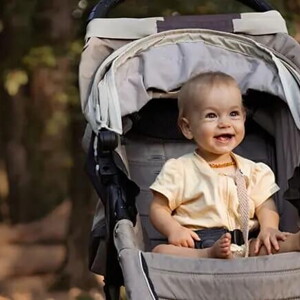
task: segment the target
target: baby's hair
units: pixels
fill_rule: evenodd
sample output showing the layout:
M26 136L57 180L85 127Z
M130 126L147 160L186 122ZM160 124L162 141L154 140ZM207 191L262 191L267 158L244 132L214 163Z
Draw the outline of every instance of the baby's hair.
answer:
M222 85L229 85L227 86L233 85L239 89L238 85L234 78L226 73L220 72L204 72L206 73L201 73L190 79L184 84L180 90L178 97L179 118L183 117L186 113L189 105L193 99L197 96L198 98L206 95L208 89L210 89L215 86Z

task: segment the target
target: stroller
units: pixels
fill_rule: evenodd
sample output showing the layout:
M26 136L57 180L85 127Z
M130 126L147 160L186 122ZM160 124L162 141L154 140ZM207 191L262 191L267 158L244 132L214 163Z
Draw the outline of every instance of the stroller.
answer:
M124 284L128 299L285 299L300 299L300 253L291 253L229 260L211 259L191 259L151 253L152 247L166 241L150 224L148 214L151 195L149 188L166 160L192 151L194 147L190 142L184 139L177 127L177 93L184 82L199 73L207 71L222 71L234 77L242 90L247 111L246 136L236 152L245 157L268 164L275 173L280 190L274 198L281 218L280 230L295 232L299 229L300 192L300 46L288 35L284 19L264 1L242 1L259 12L223 15L181 16L135 19L105 19L106 14L120 0L101 1L94 9L87 26L86 41L80 64L79 77L82 109L88 122L82 144L87 152L87 171L100 199L97 206L91 231L89 266L91 271L105 276L105 289L106 299L119 299L119 288Z

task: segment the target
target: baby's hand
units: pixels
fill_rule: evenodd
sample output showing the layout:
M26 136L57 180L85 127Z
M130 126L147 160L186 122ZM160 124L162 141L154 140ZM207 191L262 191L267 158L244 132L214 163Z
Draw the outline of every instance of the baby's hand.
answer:
M184 227L182 226L181 226L174 228L174 229L168 237L168 242L173 245L181 247L186 247L193 248L195 247L194 240L199 241L200 241L200 239L198 235L192 230Z
M271 252L272 246L277 252L279 249L278 239L284 241L290 233L284 232L282 232L275 228L265 228L260 231L260 232L255 243L255 249L254 247L255 254L258 254L261 246L264 245L266 248L268 254L269 254L273 253Z

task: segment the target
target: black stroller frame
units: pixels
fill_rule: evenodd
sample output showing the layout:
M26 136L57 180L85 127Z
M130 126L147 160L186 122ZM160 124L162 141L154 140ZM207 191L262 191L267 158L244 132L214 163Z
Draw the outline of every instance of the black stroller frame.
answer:
M90 249L90 257L89 266L91 270L96 273L102 272L98 270L95 258L98 254L97 252L100 239L104 237L106 246L105 253L106 260L105 271L105 283L104 290L107 300L112 299L118 299L119 295L119 289L124 283L121 269L119 263L116 250L114 243L113 234L115 226L119 220L128 219L135 225L137 212L135 205L135 197L138 193L139 189L133 181L129 180L122 167L120 160L114 159L114 151L118 144L118 137L116 133L106 130L102 130L98 133L97 140L97 152L94 152L95 134L92 134L88 158L86 165L86 170L101 200L106 199L103 203L105 210L105 216L104 223L100 223L98 227L91 234L89 249Z

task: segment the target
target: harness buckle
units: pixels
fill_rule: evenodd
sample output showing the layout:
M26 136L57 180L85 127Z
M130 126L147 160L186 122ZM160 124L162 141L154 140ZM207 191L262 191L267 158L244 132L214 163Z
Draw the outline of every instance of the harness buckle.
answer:
M231 242L235 244L240 246L244 244L245 244L245 243L242 231L239 229L234 229L233 231L229 231L229 232L231 235Z

